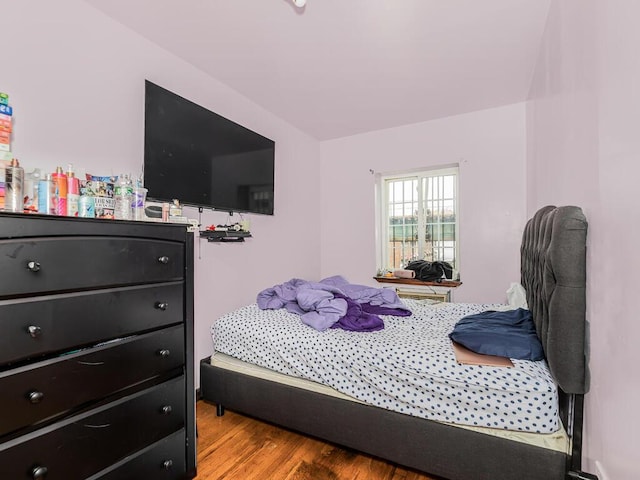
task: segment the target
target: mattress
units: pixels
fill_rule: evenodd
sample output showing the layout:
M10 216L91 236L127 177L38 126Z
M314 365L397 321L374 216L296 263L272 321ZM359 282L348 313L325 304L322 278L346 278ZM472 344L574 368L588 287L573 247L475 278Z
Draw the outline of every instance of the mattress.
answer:
M536 362L513 359L514 368L460 365L456 361L448 334L462 316L497 308L492 304L451 304L427 305L407 298L404 302L413 314L408 317L383 316L385 329L375 332L356 332L334 329L319 332L302 323L299 316L283 309L263 311L254 304L243 307L216 320L211 328L214 350L246 362L289 376L309 380L329 387L347 396L371 405L422 418L460 425L521 432L550 434L560 430L556 386L544 360Z
M220 352L215 352L210 362L215 367L294 387L358 403L365 403L339 392L332 388L312 381L275 372L269 369L245 362ZM530 445L553 450L569 454L570 444L566 431L562 428L553 433L547 434L538 434L491 428L475 427L461 425L449 424L456 427L471 430L476 432Z

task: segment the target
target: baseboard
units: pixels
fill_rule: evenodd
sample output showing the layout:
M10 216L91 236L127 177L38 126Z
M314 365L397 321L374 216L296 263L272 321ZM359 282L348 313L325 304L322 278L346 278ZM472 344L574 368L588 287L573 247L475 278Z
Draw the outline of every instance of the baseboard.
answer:
M600 461L595 461L596 474L598 475L599 480L611 480L611 479L606 472L605 468L604 467Z

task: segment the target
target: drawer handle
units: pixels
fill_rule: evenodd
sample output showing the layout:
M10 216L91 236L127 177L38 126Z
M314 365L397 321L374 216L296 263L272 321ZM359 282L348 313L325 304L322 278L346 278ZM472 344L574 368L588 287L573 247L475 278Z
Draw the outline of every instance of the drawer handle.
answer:
M33 404L37 404L41 402L44 397L44 393L39 391L33 391L28 394L28 398L31 403Z
M172 407L169 405L165 405L167 406L163 406L161 412L162 410L162 414L167 415L171 413L172 411Z
M41 266L40 263L39 263L35 261L29 261L27 264L27 269L28 269L33 272L37 272L39 271Z
M163 349L158 352L158 353L161 357L165 358L170 356L170 350L166 349Z
M45 478L47 473L48 473L48 469L46 467L42 466L37 466L33 468L32 472L32 476L33 480L40 480Z
M173 465L173 461L171 460L167 460L163 462L163 467L165 470L169 470L171 469Z
M79 365L88 366L100 366L105 365L105 362L102 361L96 362L77 361L77 362Z
M169 258L168 256L161 256L158 258L158 262L159 262L166 265L167 264L168 264L170 259Z
M36 326L32 325L27 328L28 332L32 338L36 338L40 336L42 332L42 330L40 326Z
M164 311L166 311L168 307L168 303L164 302L156 302L155 307L157 309Z

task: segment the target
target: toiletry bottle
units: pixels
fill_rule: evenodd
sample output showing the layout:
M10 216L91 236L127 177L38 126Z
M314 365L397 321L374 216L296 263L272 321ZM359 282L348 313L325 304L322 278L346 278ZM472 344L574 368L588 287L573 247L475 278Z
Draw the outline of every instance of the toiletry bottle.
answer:
M95 201L94 197L89 195L84 194L80 196L78 210L78 216L85 218L95 218Z
M55 186L56 195L54 205L55 215L66 216L67 214L67 177L63 171L62 167L57 167L55 172L52 176L52 180Z
M75 173L71 164L69 164L67 174L67 216L78 217L80 192L79 187L79 179L75 177Z
M162 221L164 222L168 222L169 220L169 216L170 204L165 202L165 203L162 204Z
M38 167L29 172L25 173L24 180L23 196L24 198L24 210L27 212L38 212L38 198L39 182L42 178L41 170Z
M38 212L42 214L53 215L55 214L54 202L55 194L55 187L53 183L51 174L47 173L44 179L41 179L38 183Z
M24 171L22 167L20 167L18 160L14 158L11 161L9 166L5 168L5 209L6 211L22 213L24 208L23 199L23 193Z

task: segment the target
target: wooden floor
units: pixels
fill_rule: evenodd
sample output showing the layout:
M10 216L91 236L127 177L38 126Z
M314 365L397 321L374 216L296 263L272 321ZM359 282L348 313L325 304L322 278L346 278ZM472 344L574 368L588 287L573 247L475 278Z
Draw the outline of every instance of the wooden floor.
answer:
M198 443L197 464L198 475L195 480L376 480L436 480L431 477L364 455L313 439L228 411L221 417L217 417L215 405L198 400L197 409Z

